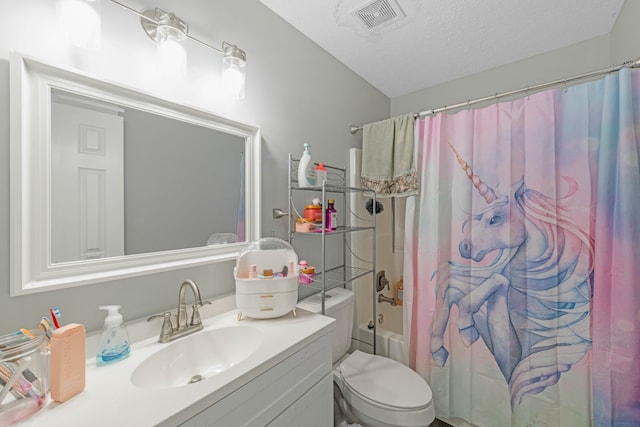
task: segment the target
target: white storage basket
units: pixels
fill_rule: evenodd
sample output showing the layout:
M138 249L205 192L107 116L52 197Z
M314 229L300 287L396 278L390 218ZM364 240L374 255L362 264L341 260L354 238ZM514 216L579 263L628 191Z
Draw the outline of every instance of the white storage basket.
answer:
M262 238L251 243L239 254L234 271L236 286L236 302L238 310L238 321L244 316L259 319L263 319L279 317L292 312L294 316L298 297L298 257L294 250L286 241L275 238ZM272 270L274 275L272 278L250 278L250 272L252 264L256 266L257 273L261 274L266 270ZM279 275L286 269L286 275Z

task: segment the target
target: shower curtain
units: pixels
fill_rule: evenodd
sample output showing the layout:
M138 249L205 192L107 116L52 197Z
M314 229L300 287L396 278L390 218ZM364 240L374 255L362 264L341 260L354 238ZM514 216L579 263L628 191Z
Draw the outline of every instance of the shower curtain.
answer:
M411 367L430 382L438 417L461 418L480 427L523 426L640 426L640 109L640 71L625 69L598 81L533 94L511 102L502 102L479 109L424 118L416 123L416 160L420 182L420 195L407 200L405 239L405 297Z

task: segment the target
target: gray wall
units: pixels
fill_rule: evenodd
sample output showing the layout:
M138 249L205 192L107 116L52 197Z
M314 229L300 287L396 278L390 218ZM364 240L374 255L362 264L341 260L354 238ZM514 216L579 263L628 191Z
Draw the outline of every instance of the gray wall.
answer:
M9 88L8 64L9 52L13 50L50 62L79 69L105 79L118 82L174 101L181 102L260 127L263 139L262 234L285 238L286 224L284 219L272 220L272 207L287 208L287 157L289 152L301 154L303 142L312 143L314 160L347 167L348 148L360 145L360 137L351 135L348 130L350 123L365 123L389 117L389 99L255 0L221 0L216 2L216 15L206 16L197 10L210 0L173 1L167 0L126 2L136 8L160 7L174 12L189 23L191 34L213 44L219 44L224 40L236 43L247 52L247 96L242 102L228 103L218 98L215 78L220 75L221 57L195 43L187 43L188 59L188 76L183 82L155 82L152 64L156 49L141 29L138 17L103 0L102 49L98 52L88 52L71 48L60 42L53 1L23 0L17 2L3 2L3 10L10 18L0 31L0 333L10 332L20 327L34 327L52 304L61 307L64 322L81 322L91 331L101 328L104 314L96 308L102 304L120 304L126 321L176 307L178 287L183 279L192 278L199 284L205 298L234 291L231 262L18 297L9 297Z
M524 88L604 68L640 57L640 29L637 22L640 17L640 1L627 0L624 5L610 34L588 40L584 42L549 52L469 76L417 91L391 100L391 115L395 116L409 112L420 112L494 95L502 92Z

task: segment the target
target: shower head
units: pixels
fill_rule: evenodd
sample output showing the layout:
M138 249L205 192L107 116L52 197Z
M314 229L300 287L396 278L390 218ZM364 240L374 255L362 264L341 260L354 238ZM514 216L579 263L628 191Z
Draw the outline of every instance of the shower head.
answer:
M373 199L369 199L366 203L365 209L368 211L370 215L373 215L374 211L373 210ZM375 213L377 214L381 213L384 209L384 208L383 204L376 200L375 205Z

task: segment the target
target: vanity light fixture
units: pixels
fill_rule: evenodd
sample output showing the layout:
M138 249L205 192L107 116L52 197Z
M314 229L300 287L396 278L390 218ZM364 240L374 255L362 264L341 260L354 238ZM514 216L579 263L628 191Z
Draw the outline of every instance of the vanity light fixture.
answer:
M162 72L173 75L180 74L184 75L186 70L186 53L180 42L185 39L190 39L210 49L222 54L222 79L225 87L235 99L243 99L245 95L246 67L246 53L235 45L223 41L220 49L188 34L188 24L173 13L157 8L139 12L116 0L109 0L114 4L118 5L131 12L140 16L142 27L149 37L157 43L158 62Z
M141 24L144 30L149 37L157 43L157 59L158 71L162 76L179 78L186 76L186 64L187 60L186 51L180 42L186 38L188 30L188 25L181 19L172 13L157 8L153 10L145 10L142 15L141 20Z
M243 99L245 95L246 57L245 52L234 45L223 44L224 49L222 75L224 85L236 99Z

